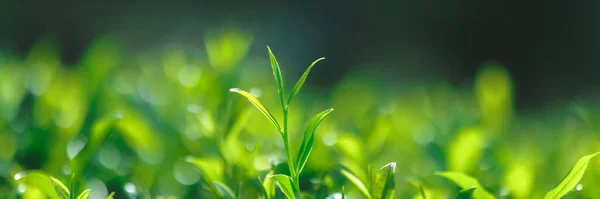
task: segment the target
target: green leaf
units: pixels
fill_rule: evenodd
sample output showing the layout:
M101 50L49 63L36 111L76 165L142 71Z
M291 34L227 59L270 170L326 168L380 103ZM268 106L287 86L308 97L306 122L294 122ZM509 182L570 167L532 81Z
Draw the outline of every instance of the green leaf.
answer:
M458 195L457 194L457 199L471 199L473 198L473 194L477 187L470 187L472 188L465 189L460 191Z
M474 178L459 172L438 172L440 173L436 173L436 175L444 177L452 181L456 184L462 189L467 189L473 187L478 187L474 192L473 194L474 198L479 199L493 199L497 198L483 188L479 182Z
M268 176L273 174L274 172L272 169L267 175L264 181L261 181L260 177L258 177L260 183L262 188L261 189L266 198L269 199L273 198L275 195L275 185L273 179L268 177Z
M313 66L318 62L325 59L326 58L322 57L314 61L306 70L297 82L294 87L287 101L286 108L288 107L292 100L297 94L303 85L309 74Z
M186 156L185 161L190 163L194 165L200 170L202 174L205 179L210 182L219 181L224 181L223 177L224 173L223 168L224 168L223 164L220 160L216 159L202 158L198 158L190 156Z
M72 173L71 176L70 187L70 191L73 192L75 192L75 173ZM75 199L75 196L74 195L76 194L72 193L74 194L69 194L69 198L71 199Z
M81 193L80 194L77 198L78 199L88 199L89 194L91 190L92 189L87 189L85 190Z
M340 173L346 177L366 198L370 199L372 198L371 195L366 187L362 181L360 180L354 175L348 171L344 169L340 170Z
M394 175L396 166L396 162L391 162L384 166L377 172L373 186L373 192L372 194L374 199L388 199L393 198L395 190L395 186Z
M344 199L346 199L345 192L345 186L342 186L341 194L341 198Z
M115 193L113 192L111 192L107 197L106 199L115 199L113 197Z
M280 97L280 100L282 107L285 107L285 104L283 90L283 81L281 72L277 61L269 46L267 46L269 54L271 65L275 79L277 84L279 97Z
M66 199L69 197L70 193L66 186L59 180L53 177L49 176L51 182L54 189L61 199Z
M279 124L272 114L261 104L259 100L249 93L238 88L232 88L228 91L237 93L245 97L257 108L263 113L276 128L282 135L283 133Z
M330 108L316 115L309 123L305 131L303 141L300 147L296 160L296 173L299 175L306 163L309 157L313 147L315 134L315 130L327 115L334 110Z
M19 183L25 184L26 186L30 186L34 187L38 189L46 196L52 199L59 199L61 198L56 190L54 184L53 186L53 181L48 175L38 171L32 171L28 172L24 172L16 174L14 178Z
M559 199L565 195L575 187L579 182L584 174L590 160L599 154L600 152L598 152L585 156L579 159L565 178L553 189L544 195L544 199Z
M117 120L120 119L120 114L115 114L95 121L92 125L88 143L85 146L73 159L70 163L72 170L72 174L79 175L84 172L85 167L90 163L90 160L93 156L107 139L110 135L111 129ZM77 176L72 176L73 179L77 178Z
M234 199L236 198L234 192L226 185L220 182L214 182L215 185L217 189L220 193L225 199Z
M288 199L295 199L296 197L296 193L298 193L295 189L292 182L292 178L286 175L282 174L276 174L274 175L268 175L267 178L273 178L277 183L280 189L285 195Z

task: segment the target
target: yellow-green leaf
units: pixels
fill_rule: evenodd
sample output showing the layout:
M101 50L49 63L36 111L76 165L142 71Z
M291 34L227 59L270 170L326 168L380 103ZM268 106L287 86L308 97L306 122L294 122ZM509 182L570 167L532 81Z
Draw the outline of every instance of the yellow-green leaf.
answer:
M74 174L78 175L82 174L85 167L90 161L91 157L97 152L100 147L106 140L109 137L111 128L112 128L115 122L120 117L112 116L108 116L110 117L100 119L94 122L91 128L91 132L89 136L88 142L85 146L73 159L70 164Z
M261 184L263 188L264 193L263 193L267 199L273 198L275 195L275 186L273 178L269 178L268 176L272 175L274 172L272 169L267 175L263 183L262 181ZM260 181L260 178L259 179Z
M565 178L553 189L544 195L544 199L559 199L565 195L575 187L579 182L584 174L590 160L599 154L600 152L598 152L585 156L579 159Z
M78 199L88 199L90 191L91 191L91 189L87 189L85 190L81 193L80 194L77 198Z
M238 88L232 88L231 87L230 92L234 92L239 94L245 97L257 108L258 108L261 113L266 116L268 120L272 123L281 134L283 133L279 124L272 114L260 103L260 101L251 94Z
M267 46L269 54L271 65L275 79L277 84L278 92L280 99L280 101L283 108L285 105L283 89L283 81L281 72L277 61L269 46Z
M493 199L497 198L483 188L477 179L459 172L441 172L436 174L436 175L444 177L450 180L456 184L462 189L467 189L473 187L478 187L474 192L473 194L474 198L479 199Z
M287 102L286 107L290 104L292 100L297 94L303 85L307 78L313 66L318 62L326 58L322 57L314 61L306 70L297 82L294 87L289 97Z
M113 192L111 192L107 197L106 199L115 199L113 197L115 193Z
M47 174L37 171L32 171L28 172L24 172L16 174L14 178L19 183L23 184L27 187L33 187L37 188L40 192L51 199L59 199L61 198L55 188L54 189L53 181ZM66 190L65 184L60 183L58 186L62 185ZM67 192L68 194L68 189Z
M236 198L235 195L231 189L226 185L220 182L214 182L215 185L217 189L220 193L225 199L234 199Z
M396 163L392 162L384 166L377 172L373 186L373 191L372 195L374 199L389 199L393 198L395 190L395 183L394 178Z
M267 178L274 178L277 183L280 189L288 199L295 199L298 192L295 189L292 182L292 178L286 175L280 174L277 174L273 175L268 175Z
M296 159L296 174L300 174L308 159L312 150L314 142L315 132L316 129L326 116L334 110L330 108L316 115L309 123L305 131L303 141L302 143Z
M70 195L70 193L66 186L59 180L53 177L49 176L51 182L54 189L59 196L63 199L67 199Z
M372 198L369 192L364 183L360 180L354 175L348 171L344 169L343 169L339 171L341 172L340 173L348 179L366 198L370 199Z
M186 162L192 163L194 165L200 170L202 174L205 179L210 182L219 181L224 181L223 177L224 173L223 168L224 167L223 162L217 159L200 158L196 158L191 156L189 156L185 158Z

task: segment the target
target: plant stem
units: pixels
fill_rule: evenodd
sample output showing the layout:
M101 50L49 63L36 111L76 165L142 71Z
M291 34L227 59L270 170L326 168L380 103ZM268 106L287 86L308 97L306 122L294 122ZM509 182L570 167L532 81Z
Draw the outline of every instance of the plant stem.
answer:
M287 130L288 112L287 106L283 106L283 121L284 125L283 129L284 133L283 132L284 138L283 136L284 141L284 145L286 152L288 162L288 166L294 185L298 191L299 192L300 192L299 185L299 172L297 175L295 172L295 168L290 146L289 139L289 134Z

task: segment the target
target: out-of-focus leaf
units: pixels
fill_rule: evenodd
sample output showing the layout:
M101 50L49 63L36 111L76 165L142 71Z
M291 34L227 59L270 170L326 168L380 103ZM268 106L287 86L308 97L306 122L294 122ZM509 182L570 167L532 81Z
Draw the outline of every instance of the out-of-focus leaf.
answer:
M419 192L419 195L417 195L414 197L415 199L420 197L420 199L427 199L427 194L426 194L424 189L422 185L416 181L414 180L409 180L408 182L417 188L418 188Z
M41 172L33 171L31 172L18 173L15 177L15 180L19 183L25 184L26 187L34 187L41 191L40 192L46 196L51 198L52 199L59 199L60 197L54 188L52 184L52 180L50 180L49 176Z
M258 99L257 99L251 94L238 88L232 88L231 87L230 92L234 92L239 94L245 97L256 107L263 113L276 128L280 133L284 133L283 132L279 124L272 114L262 105Z
M367 198L371 199L372 197L364 183L360 180L354 175L348 171L344 169L343 169L339 171L341 172L340 173L348 179L363 195Z
M147 163L154 164L160 162L164 155L163 146L149 122L138 113L130 109L124 109L123 115L120 119L115 121L114 128L123 138L128 146L132 148L139 155L140 159Z
M87 189L85 190L81 193L80 194L77 198L78 199L88 199L89 194L91 190L92 189Z
M277 183L280 189L285 195L288 199L295 199L298 192L294 187L292 182L292 178L286 175L280 174L276 174L274 175L268 175L267 178L274 178Z
M0 117L1 117L8 121L12 120L17 114L18 109L25 94L26 88L24 79L25 75L24 67L16 64L7 64L0 68Z
M393 198L395 190L395 183L394 179L396 164L395 162L391 162L384 166L377 172L373 186L373 190L372 195L374 199L389 199Z
M297 82L292 90L289 97L287 101L286 108L288 107L292 100L297 94L300 90L307 78L313 66L318 62L326 58L322 57L314 61L306 70Z
M61 55L60 48L58 44L55 40L48 38L42 38L36 42L30 50L25 61L28 66L29 70L27 76L27 86L31 93L37 96L43 94L51 83L57 70L61 65Z
M284 99L283 81L282 76L279 65L276 59L269 46L267 46L267 47L269 54L271 65L275 79L277 84L278 92L280 98L280 102L283 108L286 105Z
M296 160L296 174L300 174L306 163L309 157L313 147L315 137L315 133L316 129L326 116L334 110L330 108L316 115L309 123L305 131L303 141L300 147Z
M574 188L575 188L583 176L590 160L599 154L600 154L600 151L592 154L584 156L578 160L571 170L563 180L553 189L544 195L544 199L557 199L561 198Z
M227 27L205 34L204 40L209 63L213 67L223 72L230 72L245 58L253 39L252 35L245 32L234 27Z
M337 136L337 140L335 144L335 145L345 156L350 158L354 164L362 165L366 164L365 161L364 145L361 140L357 137L351 134L338 134ZM357 172L355 171L353 170L353 172ZM361 177L363 176L358 176Z
M500 63L488 63L481 68L478 72L475 81L475 90L481 113L482 118L485 123L495 133L502 129L511 120L513 95L512 81L508 72Z
M533 166L525 160L525 162L523 161L516 162L508 168L504 177L504 181L503 183L505 187L509 190L510 195L517 199L521 199L530 198L529 194L531 193L531 190L534 185L535 173Z
M220 182L214 182L215 185L217 189L220 193L225 199L235 199L236 197L233 191L226 185Z
M40 190L42 194L53 199L62 199L57 190L58 189L68 196L69 190L59 181L41 172L35 171L30 172L19 173L15 176L15 180L19 183L25 184L28 187L34 187ZM56 184L56 190L54 184Z
M473 194L474 198L479 199L493 199L497 198L483 188L476 178L474 178L459 172L440 172L435 175L438 175L444 177L450 180L456 184L462 189L467 189L473 187L477 187Z
M86 51L83 54L81 61L81 67L79 68L84 77L83 78L86 82L85 86L87 86L89 91L94 92L105 81L112 70L119 65L122 55L122 48L120 43L115 37L104 35L93 41Z
M448 150L448 165L450 170L453 171L466 173L473 169L477 164L482 154L482 150L484 142L484 136L479 128L469 128L462 130L459 134L451 143Z
M366 142L367 151L369 155L373 155L379 153L385 145L387 141L391 138L389 135L392 129L392 123L389 118L389 115L383 115L383 114L378 116L375 120L373 129Z
M113 192L111 192L107 197L106 199L115 199L113 197L115 193Z
M202 173L203 177L207 179L207 181L212 182L218 182L216 181L222 182L224 179L223 166L224 168L223 162L217 159L196 158L194 157L189 156L185 158L186 162L192 163L193 164L198 168L199 168Z
M79 175L84 171L85 166L89 163L92 156L97 152L100 147L106 140L110 136L110 131L115 122L118 118L118 116L108 116L110 117L100 119L94 122L91 128L91 132L87 143L85 147L75 156L71 162L72 173Z
M470 188L461 190L457 196L457 199L471 199L473 198L473 194L477 187L472 187Z

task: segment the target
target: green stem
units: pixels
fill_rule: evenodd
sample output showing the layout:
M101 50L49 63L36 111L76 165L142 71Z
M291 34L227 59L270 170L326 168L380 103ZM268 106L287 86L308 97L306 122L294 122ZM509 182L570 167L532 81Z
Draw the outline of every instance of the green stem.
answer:
M283 115L284 119L283 137L284 145L288 162L288 166L290 173L291 176L294 177L296 175L295 172L292 155L291 152L288 135L287 128L287 111L284 107Z
M283 106L283 118L284 125L283 129L284 133L283 132L284 138L283 136L284 142L284 146L285 148L288 161L288 166L294 185L298 191L299 192L300 192L299 183L299 172L298 175L295 171L293 157L291 151L289 140L289 134L287 130L288 112L287 106Z

